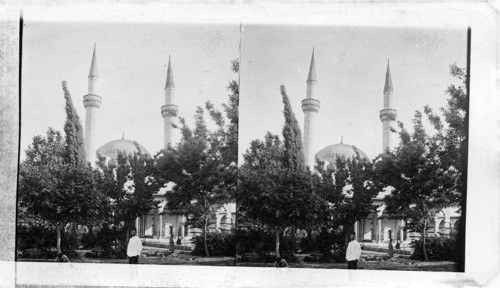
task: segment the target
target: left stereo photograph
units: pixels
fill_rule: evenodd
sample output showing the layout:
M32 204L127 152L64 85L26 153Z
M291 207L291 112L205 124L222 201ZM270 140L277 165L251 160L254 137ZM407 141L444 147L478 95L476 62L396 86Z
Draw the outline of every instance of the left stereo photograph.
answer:
M20 164L17 200L16 260L26 262L57 262L235 266L236 185L237 181L240 25L98 23L66 23L32 22L25 18L23 31Z

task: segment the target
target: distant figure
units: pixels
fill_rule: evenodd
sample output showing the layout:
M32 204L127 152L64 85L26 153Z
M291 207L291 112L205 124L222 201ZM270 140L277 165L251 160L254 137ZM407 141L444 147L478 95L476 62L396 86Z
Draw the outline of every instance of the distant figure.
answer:
M138 264L138 258L140 257L142 250L142 243L138 236L137 238L135 227L131 231L132 236L129 240L128 246L127 249L127 255L129 259L129 264Z
M289 267L289 266L285 259L281 258L282 257L277 257L274 266L279 268L284 267Z
M394 254L394 250L392 242L392 238L391 240L390 238L388 246L389 250L388 255L391 259L392 258Z
M398 240L395 247L396 249L400 249L400 241Z
M173 235L171 235L169 243L170 247L170 250L173 254L175 250L175 244Z
M361 248L359 243L355 239L355 235L351 233L350 238L351 240L348 245L346 252L346 259L348 263L348 269L357 269L357 262L359 261L361 254Z
M67 256L62 253L58 253L57 257L55 261L58 262L70 262Z

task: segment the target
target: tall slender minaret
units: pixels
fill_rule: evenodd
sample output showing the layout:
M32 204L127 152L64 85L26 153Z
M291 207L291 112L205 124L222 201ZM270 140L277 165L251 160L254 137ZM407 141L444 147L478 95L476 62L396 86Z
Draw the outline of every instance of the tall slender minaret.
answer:
M168 147L168 144L173 144L172 122L173 118L177 116L178 110L178 106L174 104L175 96L175 86L173 74L171 66L170 55L169 60L167 74L165 89L165 104L161 108L161 113L164 120L164 147Z
M315 123L314 119L320 108L320 101L314 98L315 90L317 81L316 78L316 74L314 54L314 47L313 49L310 66L307 81L306 80L307 86L306 99L302 100L302 109L304 113L304 124L303 147L303 151L306 165L310 167L311 170L313 170L315 162L314 156L315 140Z
M392 108L393 90L392 82L389 64L389 59L387 65L387 69L384 90L384 104L383 108L380 112L380 118L383 124L383 141L382 145L383 151L381 152L385 153L387 149L391 149L394 145L394 141L395 133L391 131L391 127L395 129L395 124L397 115L397 111Z
M87 161L90 161L92 165L95 163L96 157L96 146L95 135L96 125L98 117L98 110L101 105L101 97L96 94L97 88L98 75L97 71L96 52L96 46L94 43L94 48L90 70L88 78L88 94L83 97L83 103L86 110L85 133L85 145L86 155Z

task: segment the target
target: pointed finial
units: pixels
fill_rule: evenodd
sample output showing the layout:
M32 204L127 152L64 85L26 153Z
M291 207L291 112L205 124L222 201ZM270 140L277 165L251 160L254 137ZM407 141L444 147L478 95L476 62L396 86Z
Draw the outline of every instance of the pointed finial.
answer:
M389 92L393 92L392 80L391 76L389 62L389 58L387 61L387 62L386 81L385 79L384 93Z
M313 49L310 66L307 81L305 82L309 82L316 81L317 83L316 76L315 62L314 55L314 46Z
M173 75L171 64L170 55L169 53L169 59L167 73L166 83L165 88L171 87L175 87Z
M343 144L343 136L342 134L340 144Z
M124 138L124 131L122 131L122 141Z
M96 57L96 43L94 43L94 47L92 59L89 75L88 77L96 77L98 78L97 68Z

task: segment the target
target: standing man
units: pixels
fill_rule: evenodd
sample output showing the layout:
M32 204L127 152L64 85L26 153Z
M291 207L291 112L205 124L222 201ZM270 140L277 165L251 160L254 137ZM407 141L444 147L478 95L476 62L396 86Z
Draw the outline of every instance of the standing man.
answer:
M359 261L361 254L361 248L359 243L355 239L355 235L351 233L350 238L351 240L348 245L346 253L346 259L348 263L348 269L357 269L357 262Z
M135 227L131 229L131 233L132 237L129 240L128 246L127 249L127 255L129 259L129 264L138 264L138 259L141 254L142 250L142 245L141 241L138 236L137 238Z

